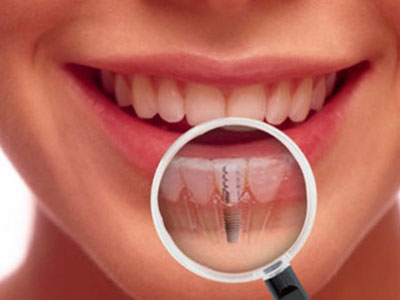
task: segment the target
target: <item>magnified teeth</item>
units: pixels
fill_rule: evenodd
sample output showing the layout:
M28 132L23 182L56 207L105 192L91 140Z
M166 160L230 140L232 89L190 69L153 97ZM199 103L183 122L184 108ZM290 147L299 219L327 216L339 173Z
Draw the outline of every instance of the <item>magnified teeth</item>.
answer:
M164 210L165 220L169 227L168 230L176 229L196 233L202 232L206 235L215 243L223 241L230 243L240 243L243 239L255 243L269 225L270 215L276 204L292 194L277 194L283 185L288 183L284 179L295 163L294 159L288 159L288 155L280 154L269 157L231 158L212 159L179 157L173 160L165 171L160 187L160 194L162 201L161 206ZM292 189L303 191L298 186L292 184Z
M181 158L179 162L184 181L188 190L191 194L195 202L201 204L205 204L212 199L211 198L214 188L214 177L211 160L196 158Z
M218 159L213 161L213 165L215 172L217 187L220 192L222 196L222 201L228 205L232 205L239 202L244 189L245 182L246 168L247 163L245 159Z
M251 158L249 161L248 176L248 180L250 189L254 196L256 200L263 203L271 201L273 199L280 184L286 167L288 167L283 163L283 160L278 158Z
M180 165L178 160L173 160L165 171L163 178L160 185L160 190L163 196L169 201L176 202L179 198L181 192L184 187L184 184L180 173L179 166Z

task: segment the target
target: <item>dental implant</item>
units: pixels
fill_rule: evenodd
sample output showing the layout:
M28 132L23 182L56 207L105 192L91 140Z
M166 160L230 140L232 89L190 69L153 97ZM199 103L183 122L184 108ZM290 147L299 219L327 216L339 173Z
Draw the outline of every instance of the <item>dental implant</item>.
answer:
M222 166L222 193L223 215L224 226L226 237L227 243L235 243L239 242L240 238L241 226L241 209L239 205L232 200L231 194L233 185L237 188L233 190L238 190L238 185L240 181L239 175L240 176L239 172L235 172L233 176L229 176L227 166ZM235 182L230 182L229 179L236 179ZM233 170L229 170L232 172Z

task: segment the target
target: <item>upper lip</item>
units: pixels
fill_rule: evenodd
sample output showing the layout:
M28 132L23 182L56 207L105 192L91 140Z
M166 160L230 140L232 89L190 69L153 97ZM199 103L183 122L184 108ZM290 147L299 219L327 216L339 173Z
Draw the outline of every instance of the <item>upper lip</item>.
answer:
M187 81L192 81L216 85L240 85L256 83L268 83L278 81L282 79L301 78L308 76L316 76L331 73L354 65L354 61L325 61L314 58L312 59L300 57L285 57L257 56L242 58L226 58L222 59L197 55L186 53L176 53L172 54L155 54L142 56L122 57L115 57L111 56L103 58L99 58L88 60L80 64L97 69L106 70L121 74L145 74L175 78Z

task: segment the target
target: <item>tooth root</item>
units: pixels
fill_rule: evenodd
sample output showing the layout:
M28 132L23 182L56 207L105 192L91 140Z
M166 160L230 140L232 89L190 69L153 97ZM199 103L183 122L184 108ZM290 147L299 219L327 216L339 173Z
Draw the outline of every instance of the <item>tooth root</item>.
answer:
M276 87L268 101L266 114L266 118L268 122L272 124L277 125L281 124L287 117L290 109L291 102L290 81L281 81Z
M326 84L327 96L330 96L334 88L336 82L337 74L335 73L330 73L326 78Z
M123 76L119 75L117 75L115 79L115 95L118 105L122 107L126 107L131 105L131 94L130 89L126 81Z
M213 159L213 165L216 179L217 187L220 192L222 196L222 202L230 205L234 205L240 202L241 198L244 188L246 173L246 165L247 163L245 159Z
M249 210L250 210L249 215L250 215L248 241L252 244L257 242L261 238L263 233L265 233L270 219L274 204L273 202L266 204L260 204L252 205Z
M311 78L306 78L301 81L294 94L289 114L290 119L295 122L300 122L305 120L310 110L310 106L312 94L312 87L313 83Z
M103 88L106 93L111 95L114 93L114 89L115 75L111 72L103 70L101 70L100 73L101 84Z
M317 83L314 88L311 103L311 109L318 111L322 108L326 97L326 82L325 78L321 77L317 82Z
M283 180L283 175L288 163L285 159L273 158L252 158L249 160L248 173L248 182L251 192L254 196L256 201L263 203L273 200L278 188Z
M139 75L134 76L132 81L133 97L133 106L135 110L137 115L141 118L151 118L155 116L157 112L157 108L156 97L152 84L150 80L147 76Z
M191 194L193 198L194 202L204 205L211 201L213 190L214 192L214 177L212 164L210 160L197 158L181 158L180 160L181 166L181 170L183 177L185 183L188 190Z
M243 117L252 118L258 120L263 120L265 116L266 96L264 88L262 85L252 85L254 86L243 87L234 89L228 101L227 106L227 115L235 117Z
M184 109L184 102L182 97L175 82L171 80L165 79L161 81L158 93L158 105L159 113L161 118L168 122L177 122L182 120L185 114Z
M160 192L162 193L163 197L170 201L174 202L178 201L181 192L184 187L184 184L180 172L179 168L180 164L179 160L173 160L169 165L165 171L160 185Z
M191 125L195 125L215 118L219 118L224 116L225 112L225 101L224 97L222 93L218 88L199 84L189 83L186 89L186 114L187 122Z
M211 201L206 205L198 205L198 215L201 223L206 235L208 236L210 241L215 244L219 244L221 241L221 237L224 230L223 226L224 226L222 213L221 212L221 206L220 196L214 191L211 197Z

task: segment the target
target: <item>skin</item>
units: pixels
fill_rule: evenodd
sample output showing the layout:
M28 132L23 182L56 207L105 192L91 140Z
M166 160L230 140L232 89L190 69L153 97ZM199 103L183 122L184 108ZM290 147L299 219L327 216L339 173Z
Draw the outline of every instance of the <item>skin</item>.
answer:
M60 63L68 61L68 52L82 53L114 51L118 53L152 53L153 49L195 51L204 55L233 58L252 54L258 50L272 54L287 55L301 53L369 60L373 67L352 96L347 112L336 138L321 160L313 166L319 194L319 208L314 229L307 244L295 259L293 265L304 286L314 299L398 299L398 292L393 288L400 279L400 245L398 208L395 196L399 187L400 151L400 90L398 56L398 45L400 29L400 10L395 0L368 1L364 0L317 1L313 0L285 1L218 1L201 2L178 0L165 2L159 1L73 1L61 0L25 1L3 0L0 16L0 144L37 197L39 207L31 252L22 268L0 286L0 299L268 299L268 294L262 281L231 285L208 281L190 273L178 265L165 251L154 231L148 203L151 180L132 166L106 141L96 121L87 116L82 103L60 77Z

